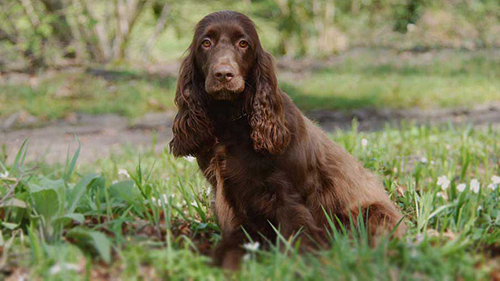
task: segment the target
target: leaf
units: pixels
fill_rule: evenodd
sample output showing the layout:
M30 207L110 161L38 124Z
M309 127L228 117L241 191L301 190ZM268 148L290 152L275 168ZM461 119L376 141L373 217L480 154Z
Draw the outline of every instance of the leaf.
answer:
M28 139L25 139L22 144L17 154L16 155L14 162L11 167L15 167L18 171L19 169L19 167L23 165L26 157L26 155L28 144Z
M35 192L31 192L31 196L34 204L34 208L38 214L40 214L44 219L46 225L49 225L54 217L55 217L59 214L60 206L59 197L55 190L50 188L51 189L41 189Z
M78 213L73 213L75 214L69 214L56 218L53 222L54 226L58 224L60 224L63 226L67 225L69 222L74 221L75 221L81 224L83 223L85 219L83 215Z
M118 196L119 197L128 203L131 204L135 202L140 198L140 194L136 188L134 188L135 181L129 180L127 181L122 181L114 184L109 187L110 193L110 195L114 197Z
M0 203L0 208L5 207L14 207L23 208L27 208L27 205L25 201L17 199L18 198L12 198L7 201L1 204Z
M97 253L108 265L111 261L111 244L109 240L103 233L89 230L81 228L76 228L71 230L67 233L67 237L76 240L76 245L85 251L90 249L92 253Z
M35 228L33 224L30 224L27 230L30 242L30 246L34 257L36 262L40 262L42 261L44 256L43 251L43 243L44 242L39 239L39 235L37 235Z
M74 136L78 143L78 147L73 156L71 162L69 162L69 148L68 146L68 151L65 169L64 175L64 179L67 181L69 180L76 164L77 159L78 159L81 148L81 143L79 139L75 134Z
M1 222L1 225L6 228L10 230L13 230L15 229L20 225L18 224L5 222Z
M67 196L67 198L68 208L67 213L73 213L75 210L80 200L84 194L87 188L91 183L94 179L98 178L100 176L97 174L88 174L81 179L69 192Z
M64 196L66 187L65 188L65 183L63 179L52 180L44 177L43 176L39 182L40 183L30 183L28 184L30 192L31 193L38 192L38 191L50 189L55 191L59 199L59 202L64 202L65 200Z
M438 214L446 209L451 207L455 205L453 204L446 204L448 205L443 205L439 207L433 212L428 216L427 220L429 220Z

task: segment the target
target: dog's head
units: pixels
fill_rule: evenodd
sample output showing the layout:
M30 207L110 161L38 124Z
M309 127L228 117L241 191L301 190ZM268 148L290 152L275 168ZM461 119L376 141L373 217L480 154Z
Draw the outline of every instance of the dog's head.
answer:
M184 60L181 66L176 97L176 103L179 109L173 126L174 138L171 143L171 147L175 155L194 155L203 145L207 145L212 137L213 122L207 115L207 105L210 100L223 100L227 101L244 100L245 108L252 130L251 137L256 151L267 151L273 154L281 153L290 141L290 135L285 123L283 100L277 85L277 79L275 73L272 56L262 48L254 23L245 15L231 11L223 11L210 14L205 17L197 24L192 42L188 50L189 54Z

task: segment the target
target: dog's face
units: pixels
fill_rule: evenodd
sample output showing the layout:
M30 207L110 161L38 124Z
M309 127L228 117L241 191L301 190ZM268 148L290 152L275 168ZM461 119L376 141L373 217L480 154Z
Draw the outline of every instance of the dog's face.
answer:
M193 43L196 47L195 52L197 67L203 72L205 79L205 90L212 99L219 100L235 100L245 91L246 79L254 64L255 58L255 50L259 39L252 36L256 32L253 26L246 26L238 20L234 20L216 21L211 21L206 23L200 22L199 28L199 36L195 36Z

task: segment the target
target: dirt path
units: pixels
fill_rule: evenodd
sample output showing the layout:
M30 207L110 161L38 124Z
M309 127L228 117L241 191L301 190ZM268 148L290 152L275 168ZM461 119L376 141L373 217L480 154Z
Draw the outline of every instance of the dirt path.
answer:
M82 143L82 149L79 159L80 163L87 163L108 156L112 153L119 153L126 144L139 151L151 147L154 138L158 139L155 149L162 150L171 138L171 126L175 112L170 112L148 114L142 118L133 121L114 115L102 115L98 116L78 115L71 122L59 121L42 127L0 131L0 144L6 147L10 162L25 139L29 138L28 160L43 160L49 163L65 162L68 146L75 150L77 144L73 135L78 136ZM359 129L370 131L378 130L388 123L397 126L402 120L411 120L418 124L465 124L469 123L480 126L492 125L500 128L500 103L478 106L471 109L409 110L369 109L354 110L350 112L315 111L306 114L327 131L350 128L354 117L359 121Z
M9 158L8 162L12 161L24 140L29 138L29 148L27 156L27 160L43 160L49 163L64 163L69 145L73 152L78 145L74 135L78 136L82 144L79 163L93 162L97 159L106 157L113 153L119 153L126 144L139 151L150 147L153 143L153 137L157 139L156 149L161 150L171 138L171 122L174 112L165 113L151 114L132 122L125 118L114 115L101 115L97 116L79 115L76 122L68 123L63 121L38 128L30 128L0 132L0 144L6 146Z

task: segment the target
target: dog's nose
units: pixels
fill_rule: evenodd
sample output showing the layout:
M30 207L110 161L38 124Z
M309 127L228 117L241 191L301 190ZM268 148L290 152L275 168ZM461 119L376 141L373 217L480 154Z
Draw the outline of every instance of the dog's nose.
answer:
M217 68L216 67L214 75L217 80L221 82L227 82L231 81L234 76L234 72L232 68L228 66L222 66Z

